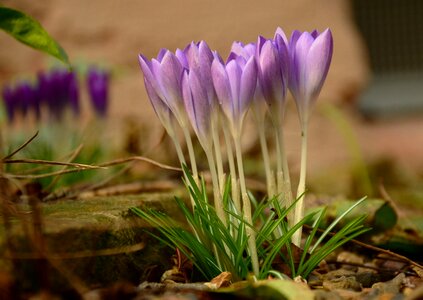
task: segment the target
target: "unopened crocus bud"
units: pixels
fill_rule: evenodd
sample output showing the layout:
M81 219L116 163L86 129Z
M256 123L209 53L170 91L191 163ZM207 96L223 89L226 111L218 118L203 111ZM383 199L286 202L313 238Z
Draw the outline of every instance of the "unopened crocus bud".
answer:
M220 105L229 122L233 134L240 134L242 127L243 120L253 99L254 94L257 82L257 65L254 57L250 57L247 62L242 56L235 59L231 59L225 65L217 59L214 59L212 66L212 74L213 82Z
M304 32L294 31L291 37L289 45L290 53L290 70L289 87L295 99L301 123L304 125L308 122L310 111L320 92L327 75L331 61L333 50L333 41L331 31L327 29L320 34L316 31L310 32Z
M206 95L207 100L213 108L218 104L216 100L216 96L213 84L211 73L211 66L214 59L213 53L205 41L201 41L197 43L193 42L187 46L184 50L185 58L186 56L187 66L190 71L195 71L195 75L201 83Z
M252 56L256 57L256 63L257 61L257 45L254 43L250 43L245 45L240 42L234 42L231 48L231 52L227 60L235 59L240 56L247 60ZM255 115L258 122L264 122L264 118L267 110L264 99L261 86L260 84L260 80L257 80L257 83L254 95L254 99L252 102L252 109Z
M212 143L211 134L211 114L212 106L209 102L207 92L207 85L204 85L195 69L188 71L184 71L182 82L183 97L188 118L200 142L204 149L211 149L211 141Z
M106 117L109 101L109 72L99 69L95 67L91 67L88 71L87 78L87 82L88 90L91 100L92 106L96 114L101 117Z
M273 120L279 123L283 119L288 83L288 78L289 58L287 45L285 41L283 32L275 34L274 40L258 37L257 46L258 75L262 93L267 104ZM279 126L282 124L276 124Z
M148 82L155 93L170 109L182 127L186 127L186 114L183 101L182 92L182 76L184 68L176 55L166 49L162 49L156 59L152 59L151 61L141 54L139 56L139 62L146 82Z

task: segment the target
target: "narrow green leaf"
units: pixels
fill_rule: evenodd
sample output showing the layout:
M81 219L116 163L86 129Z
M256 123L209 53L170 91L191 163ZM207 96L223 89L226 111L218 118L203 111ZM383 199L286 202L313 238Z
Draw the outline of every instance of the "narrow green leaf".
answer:
M350 207L343 213L330 224L324 232L319 238L310 251L310 254L314 253L313 252L323 240L330 231L350 212L356 207L366 200L367 197L364 197L362 198Z
M10 8L0 7L0 29L2 29L17 40L33 48L44 52L58 59L69 66L68 56L61 46L50 36L40 24L40 23L22 12Z

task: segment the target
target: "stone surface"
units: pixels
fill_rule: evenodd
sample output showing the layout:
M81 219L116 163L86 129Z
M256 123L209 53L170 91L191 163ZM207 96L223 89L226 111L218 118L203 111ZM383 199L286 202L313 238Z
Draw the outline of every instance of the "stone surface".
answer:
M117 281L130 281L135 283L143 278L147 280L159 280L162 273L171 267L171 260L172 250L148 234L156 230L134 215L129 211L131 207L147 207L154 208L167 213L177 221L184 222L173 198L175 192L170 193L155 193L126 196L104 197L97 197L81 200L72 200L54 201L42 204L43 244L45 256L39 256L40 242L34 242L31 238L35 234L30 234L30 238L24 233L22 224L27 224L31 221L33 214L28 206L22 205L17 206L20 217L15 217L11 219L12 226L9 232L14 251L8 255L13 257L18 268L14 270L18 277L18 281L26 288L31 288L38 280L40 269L37 269L37 262L42 261L41 257L46 257L56 269L48 268L44 270L54 279L52 285L66 283L64 270L79 278L89 286L103 285ZM0 234L0 248L5 251L4 230ZM2 265L9 261L2 258Z

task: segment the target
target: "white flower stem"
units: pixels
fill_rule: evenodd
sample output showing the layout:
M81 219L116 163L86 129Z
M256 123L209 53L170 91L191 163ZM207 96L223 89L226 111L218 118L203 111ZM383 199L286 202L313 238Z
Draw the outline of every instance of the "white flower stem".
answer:
M228 159L230 175L231 177L231 191L232 199L239 214L242 210L239 193L239 189L236 171L234 156L231 139L229 131L227 127L223 125L223 129L225 140L226 146Z
M307 124L302 126L301 147L301 163L300 176L299 183L297 191L297 199L299 199L295 207L294 217L294 221L293 225L298 223L302 219L304 215L304 198L306 178L307 153ZM294 234L292 238L292 243L299 247L301 242L302 226Z
M266 140L264 120L257 122L258 130L259 137L264 166L267 186L267 190L268 196L269 199L275 195L276 193L275 188L275 184L274 180L273 173L271 170L270 162L269 153Z
M168 135L170 136L174 144L176 151L177 155L181 165L186 165L186 161L184 156L183 153L181 145L175 133L171 127L170 126L167 130ZM191 194L190 197L190 198L192 209L194 209L195 203L194 199L193 198ZM186 183L189 184L189 181L185 173L186 172L183 172ZM198 238L197 232L196 235Z
M169 134L174 144L176 151L177 155L181 165L184 164L186 165L185 157L184 157L181 145L180 146L179 140L175 137L177 136L173 135Z
M292 191L290 177L288 162L285 146L283 131L283 127L281 125L278 129L278 137L279 135L278 141L281 152L280 154L282 162L282 190L281 190L284 201L283 204L287 207L289 207L292 203Z
M190 160L191 168L193 175L193 177L197 184L199 183L199 180L197 166L196 161L195 154L190 133L187 127L185 126L181 126L183 131L184 136L186 141L188 152Z
M225 226L227 225L225 214L223 207L222 196L219 188L218 179L217 175L215 162L211 147L207 147L207 149L205 148L205 152L208 162L212 180L213 191L214 197L214 205L218 216Z
M240 134L234 135L234 140L236 156L238 168L243 207L243 211L246 222L254 226L252 219L251 203L248 195L245 180L242 158L241 145L241 141ZM253 272L255 276L259 276L259 264L257 251L256 244L256 238L255 231L251 227L247 226L246 229L248 237L248 242L249 250L252 262Z
M280 132L279 126L275 126L276 152L276 178L277 194L279 195L279 199L282 195L283 178L282 163L282 156L284 155L283 150L281 147L280 137L279 130Z
M214 121L213 121L211 130L212 132L213 146L216 159L215 161L216 165L219 187L222 194L224 190L225 180L225 178L223 168L223 164L221 152L221 146L218 131L219 126L218 125L218 119L214 117Z

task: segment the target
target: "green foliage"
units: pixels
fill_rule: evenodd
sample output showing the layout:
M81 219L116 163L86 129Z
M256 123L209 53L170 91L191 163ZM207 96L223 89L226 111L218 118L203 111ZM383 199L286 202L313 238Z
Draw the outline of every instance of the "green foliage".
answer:
M50 36L40 24L40 23L22 12L6 7L0 7L0 28L22 43L55 57L69 66L68 56L61 46Z
M177 203L190 228L177 223L164 213L148 208L132 208L133 212L160 231L160 236L151 234L171 247L177 247L207 279L211 279L224 271L232 272L234 282L247 278L252 269L248 246L247 226L256 230L256 239L257 251L260 263L259 279L265 279L269 274L274 275L278 272L273 270L275 259L280 258L289 266L292 276L301 276L306 278L315 267L330 253L351 239L369 230L363 226L364 216L355 217L350 221L335 234L330 233L346 215L363 202L364 198L350 207L331 223L321 235L317 236L318 228L324 218L326 209L310 213L289 229L287 218L288 214L295 206L298 199L289 207L282 207L276 197L259 203L250 195L251 200L255 207L253 218L254 225L247 223L241 211L237 212L230 196L230 179L226 182L223 198L224 209L226 213L226 218L225 222L219 219L213 206L209 203L204 180L198 186L187 168L184 166L186 186L194 202L193 211L188 207L183 200L176 198ZM313 223L312 230L305 243L304 248L299 264L295 263L294 250L291 239L295 232L307 223Z
M375 230L380 231L385 231L391 229L397 224L398 218L397 214L394 208L391 203L387 201L375 212L374 217L373 225Z
M96 165L110 159L110 150L105 147L100 137L91 134L87 135L64 124L49 125L41 127L35 139L12 157L15 159L34 159L46 161L66 162L70 163L75 162L88 165ZM15 175L41 176L42 178L31 179L38 183L47 191L52 191L62 188L67 188L73 185L82 183L86 184L90 182L95 183L103 180L119 167L104 169L82 170L60 175L42 177L43 175L56 173L62 170L71 169L72 167L35 163L22 163L4 164L5 172ZM12 131L4 135L8 145L7 149L1 149L4 151L3 155L7 155L16 149L26 141L28 136L21 132Z

